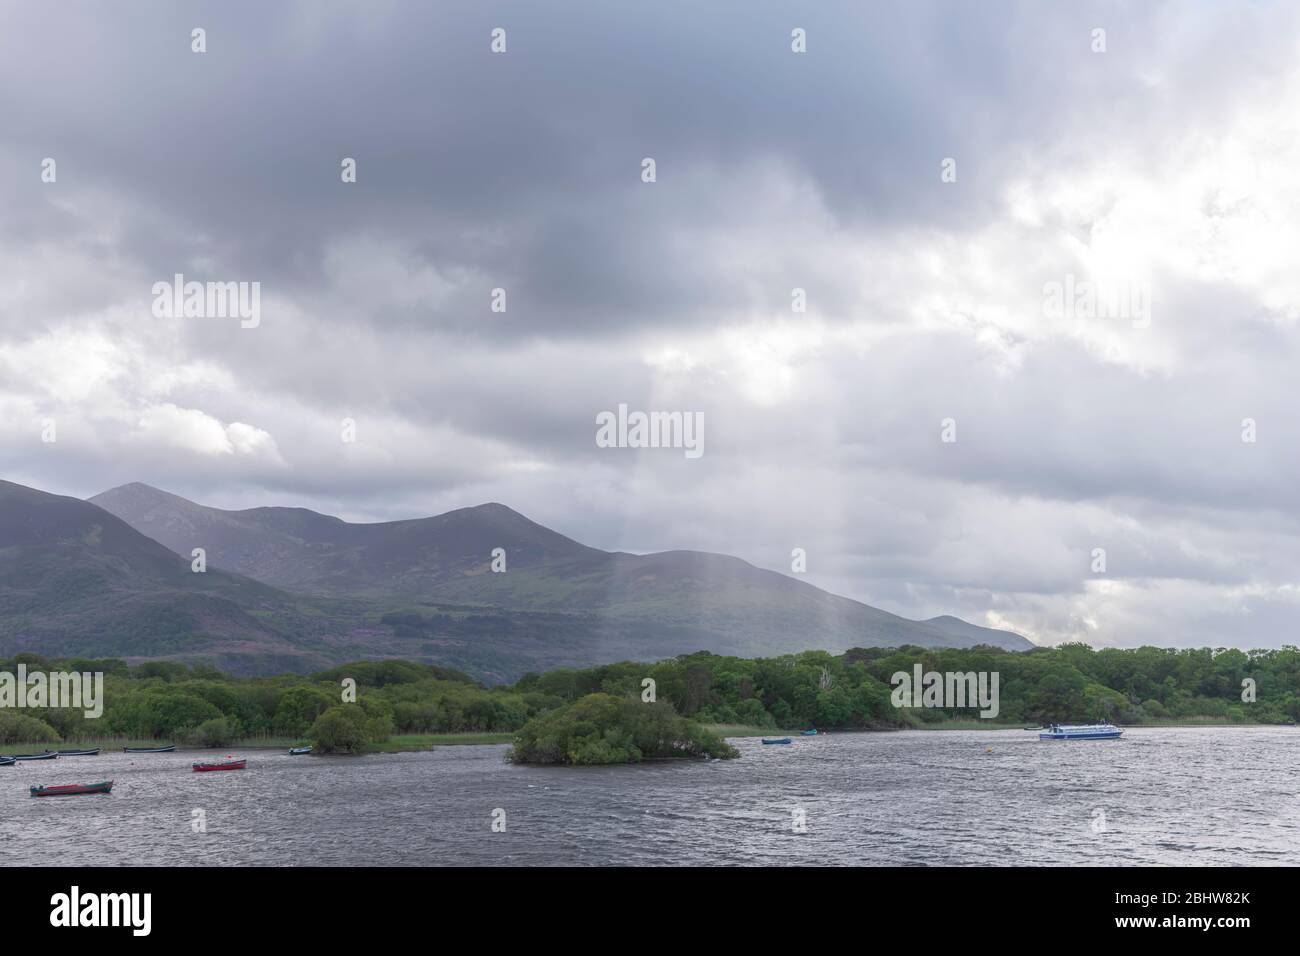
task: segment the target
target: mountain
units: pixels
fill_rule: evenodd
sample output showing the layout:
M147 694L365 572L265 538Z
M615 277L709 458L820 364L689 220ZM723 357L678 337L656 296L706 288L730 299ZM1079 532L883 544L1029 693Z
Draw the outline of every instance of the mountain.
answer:
M300 599L243 576L214 569L196 574L186 560L94 504L0 481L0 657L28 650L51 656L129 656L134 658L175 656L201 646L206 659L238 671L304 669L325 663L331 658L318 647L319 616L306 611Z
M197 547L205 548L210 563L280 588L325 596L425 597L434 591L461 593L474 590L458 587L465 579L488 573L493 548L506 549L509 572L595 559L606 553L584 546L527 519L503 505L489 504L458 510L435 517L374 524L356 524L301 508L265 507L233 512L210 508L136 482L92 497L90 502L114 514L144 534L185 556ZM492 575L502 580L511 575Z
M910 621L729 556L685 551L640 555L595 550L548 529L497 503L462 509L432 518L359 525L299 508L261 508L235 512L209 508L139 484L115 489L86 502L0 481L0 657L28 650L50 656L161 658L210 663L239 674L307 671L358 658L400 657L446 664L489 682L514 680L526 671L668 657L703 649L722 654L766 656L813 648L839 652L855 646L971 646L984 643L1020 650L1033 646L1019 635L976 626L952 617ZM193 572L189 556L196 547L207 551L207 572ZM506 573L491 571L492 551L500 547L506 554Z
M595 654L587 663L621 658L646 659L701 649L746 656L772 655L814 647L840 652L854 646L973 646L982 642L1018 651L1035 646L1019 634L979 627L949 616L917 622L829 593L793 577L762 569L735 557L684 550L640 555L594 549L546 528L501 504L486 504L433 517L362 525L298 508L263 508L229 511L206 507L141 484L131 484L101 494L90 500L181 555L205 547L210 564L282 589L314 597L373 601L389 611L383 618L396 636L433 639L465 618L507 614L515 630L552 627L551 644L575 641L574 654ZM493 550L505 551L506 573L491 571Z
M925 620L923 623L959 639L965 639L977 644L989 644L1010 649L1028 649L1034 645L1026 639L1013 632L1001 629L994 629L972 624L954 616L944 615Z

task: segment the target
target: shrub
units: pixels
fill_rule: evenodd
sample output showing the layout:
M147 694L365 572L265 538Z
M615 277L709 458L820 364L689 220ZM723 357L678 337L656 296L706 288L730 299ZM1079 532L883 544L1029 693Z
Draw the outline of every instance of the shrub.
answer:
M370 745L384 741L392 734L392 724L385 716L370 717L359 705L334 705L321 714L312 725L309 734L313 750L318 753L359 753L368 749Z
M189 744L201 747L226 747L231 745L239 736L238 722L224 716L207 720L185 734L184 740Z
M534 718L518 731L509 759L519 763L590 765L638 762L645 759L680 757L703 757L734 758L740 755L719 736L700 725L679 715L668 702L645 703L636 698L618 698L598 692L588 695L555 711Z
M273 722L275 730L283 734L296 737L304 734L317 718L327 710L339 698L319 688L303 686L291 687L281 695Z
M59 733L45 721L22 714L0 713L0 743L37 742L57 742L61 740Z
M1142 709L1149 717L1159 719L1167 718L1169 715L1168 711L1160 702L1153 699L1148 699L1141 704Z

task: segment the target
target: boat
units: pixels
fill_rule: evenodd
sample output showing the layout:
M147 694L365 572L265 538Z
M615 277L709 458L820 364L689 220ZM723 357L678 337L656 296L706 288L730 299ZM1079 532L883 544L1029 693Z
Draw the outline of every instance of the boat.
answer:
M761 742L765 745L780 745L792 743L791 738L785 737L787 738L775 738L777 739L762 738Z
M241 770L246 768L246 759L239 759L213 763L195 763L192 765L194 772L206 772L232 770Z
M818 735L819 731L816 729L809 729L807 730L801 731L801 736L813 736Z
M154 748L137 748L123 747L123 753L168 753L176 751L175 744L166 746Z
M304 755L311 754L312 750L312 746L304 746L306 747L292 748L289 751L289 755Z
M47 754L54 754L61 757L72 756L95 756L100 754L101 748L93 748L95 749L73 750L44 751Z
M4 757L0 756L0 766L12 766L16 764L16 759L12 757Z
M55 759L59 756L57 753L47 752L42 754L28 755L14 755L14 760L19 761L29 761Z
M1039 740L1101 739L1116 739L1122 735L1123 730L1109 723L1101 724L1077 725L1053 724L1049 725L1044 732L1039 733Z
M113 786L113 780L90 784L74 784L54 786L34 786L29 789L32 797L46 797L91 794L109 794Z

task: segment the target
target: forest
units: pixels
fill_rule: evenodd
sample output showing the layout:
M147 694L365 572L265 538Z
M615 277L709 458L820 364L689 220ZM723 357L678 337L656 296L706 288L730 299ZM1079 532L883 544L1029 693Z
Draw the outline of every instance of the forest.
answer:
M453 669L399 660L362 661L310 675L235 678L207 666L154 661L131 666L120 660L48 659L28 653L0 662L0 670L101 672L105 675L103 715L91 720L78 708L0 709L0 743L120 739L168 739L195 746L222 746L263 736L315 741L324 750L359 750L395 734L517 733L532 722L593 694L667 705L667 712L698 724L735 725L765 729L884 730L979 720L976 708L898 708L891 700L891 675L920 664L925 671L997 673L1001 698L997 720L979 722L990 726L1105 720L1127 725L1183 721L1283 724L1300 720L1300 650L1292 646L1269 650L1134 648L1097 650L1077 643L1022 652L994 649L864 648L837 655L816 651L770 658L747 659L700 652L654 663L628 662L526 675L514 684L488 687ZM606 704L591 712L622 713Z

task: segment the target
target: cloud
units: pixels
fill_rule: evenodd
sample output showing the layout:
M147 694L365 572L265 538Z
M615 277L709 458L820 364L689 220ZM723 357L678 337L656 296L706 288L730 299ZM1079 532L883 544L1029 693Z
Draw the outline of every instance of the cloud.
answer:
M200 410L183 408L170 403L147 407L142 411L136 431L125 438L129 442L165 447L208 457L234 455L281 461L274 439L266 431L238 421L225 425Z
M298 504L362 520L408 517L495 499L601 548L722 550L785 571L793 546L808 549L810 581L913 617L952 612L1051 642L1274 645L1293 639L1300 554L1294 457L1300 434L1289 393L1300 348L1300 286L1292 261L1300 240L1300 75L1294 65L1297 9L1075 4L1067 12L1021 2L758 5L736 0L705 5L604 6L566 17L545 4L370 5L361 19L328 4L227 3L204 10L210 52L190 53L191 10L157 1L128 26L100 5L16 6L0 39L0 202L0 454L7 478L82 496L138 479L217 505ZM704 413L705 457L595 447L595 414L619 406ZM262 324L152 317L149 289L179 271L194 279L261 282ZM1150 323L1047 310L1044 289L1064 280L1150 290ZM508 54L488 52L492 27L508 29ZM790 53L790 28L807 29L808 54ZM58 182L42 183L39 162L57 158ZM342 158L357 159L357 183L340 182ZM658 182L640 182L643 157L656 158ZM1090 570L1093 548L1108 552L1105 576ZM958 442L940 441L940 421L955 419ZM41 442L41 422L58 422L58 443ZM956 159L957 182L940 181L940 162ZM1097 25L1107 29L1107 52L1089 48ZM495 288L507 291L506 312L490 309Z

